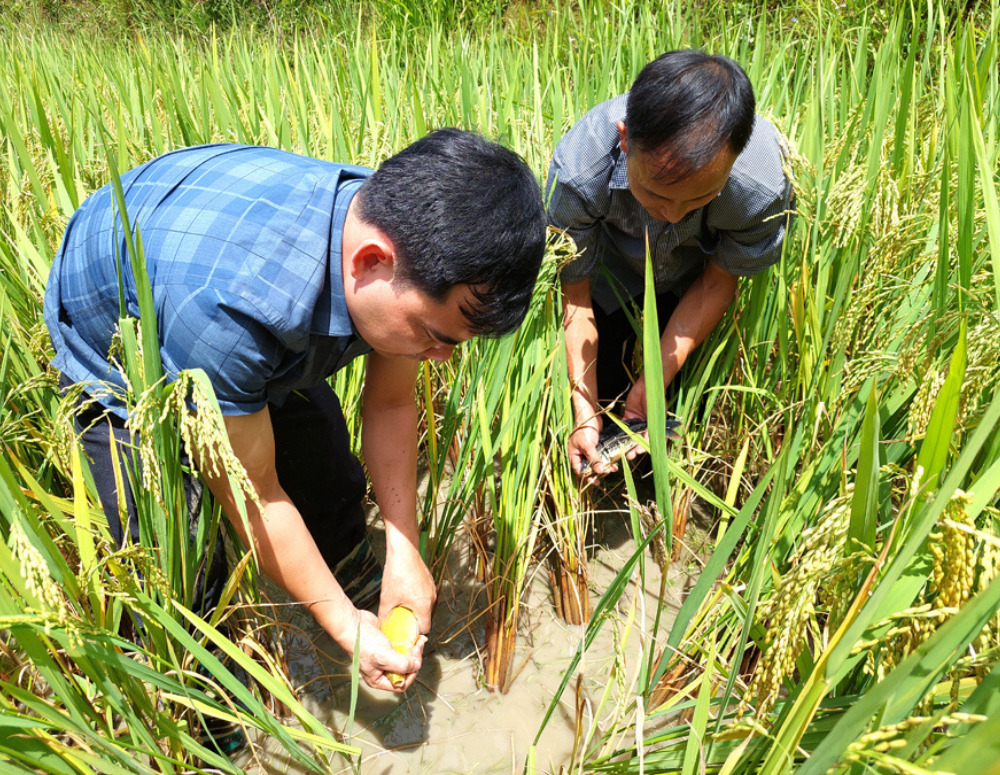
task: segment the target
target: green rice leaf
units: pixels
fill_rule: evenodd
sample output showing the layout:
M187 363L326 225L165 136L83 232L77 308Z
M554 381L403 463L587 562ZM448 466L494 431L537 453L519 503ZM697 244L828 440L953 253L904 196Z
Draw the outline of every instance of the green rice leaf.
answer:
M854 701L830 733L798 771L799 775L818 775L825 772L857 737L863 732L870 719L878 712L880 724L896 724L906 719L944 673L964 651L971 640L978 636L987 620L993 616L1000 605L1000 579L995 579L990 585L943 625L883 680L861 697Z
M845 550L849 555L862 547L874 548L876 544L876 533L878 518L880 454L879 450L879 407L876 387L872 386L867 403L861 435L861 448L859 456L854 495L852 501L848 539Z
M943 385L937 396L928 426L916 462L917 470L922 470L920 481L922 486L935 484L941 475L950 452L956 417L966 365L966 323L962 321L958 343L952 355L947 376Z

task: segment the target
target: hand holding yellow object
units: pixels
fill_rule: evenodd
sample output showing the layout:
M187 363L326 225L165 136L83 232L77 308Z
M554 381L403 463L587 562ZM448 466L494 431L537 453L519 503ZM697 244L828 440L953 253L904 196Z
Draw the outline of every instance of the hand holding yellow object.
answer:
M408 654L419 638L420 632L416 616L410 609L403 606L395 606L387 615L381 625L380 630L385 634L396 651L403 654ZM396 673L385 673L393 687L398 688L404 684L405 677Z

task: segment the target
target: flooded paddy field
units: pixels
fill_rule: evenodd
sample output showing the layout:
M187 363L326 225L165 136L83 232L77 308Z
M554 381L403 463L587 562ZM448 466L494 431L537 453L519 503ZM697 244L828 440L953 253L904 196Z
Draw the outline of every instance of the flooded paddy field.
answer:
M468 544L463 535L456 543L441 590L419 678L405 695L394 696L360 687L350 742L362 749L360 772L369 775L397 773L474 773L485 775L522 772L531 745L583 636L585 627L567 625L556 616L548 576L543 565L535 565L522 607L514 669L516 677L507 696L487 690L481 679L485 631L486 593L469 568ZM347 736L351 697L350 660L312 621L298 605L280 607L292 681L306 707L331 729ZM648 554L643 588L636 573L611 620L606 624L577 668L586 726L617 660L625 663L624 681L632 681L652 627L661 585L661 571ZM624 514L611 513L598 516L589 566L592 601L596 600L635 549ZM572 679L540 739L536 759L537 772L556 773L573 760L576 723L576 678ZM665 586L666 605L660 628L663 638L697 564L683 561L672 563ZM263 743L256 762L240 762L250 772L266 775L298 772L277 747ZM642 627L626 625L633 604ZM356 766L344 760L342 773L356 772ZM277 603L281 591L271 587L268 592Z

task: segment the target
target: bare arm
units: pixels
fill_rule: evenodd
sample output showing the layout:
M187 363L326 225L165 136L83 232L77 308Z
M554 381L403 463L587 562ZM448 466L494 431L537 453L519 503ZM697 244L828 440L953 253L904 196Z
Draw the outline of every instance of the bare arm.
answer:
M421 632L429 632L436 593L434 581L419 552L419 536L416 512L417 412L414 394L419 364L414 360L386 357L374 352L369 354L363 402L363 422L362 441L365 460L385 527L387 557L383 580L380 610L383 615L396 605L405 605L416 614Z
M361 675L368 685L378 689L394 690L385 673L411 674L400 691L411 683L420 664L419 655L401 655L393 650L388 640L378 629L378 621L372 613L358 611L343 592L316 546L300 514L278 482L274 459L274 438L267 407L251 415L225 418L226 428L234 451L244 466L260 500L262 511L251 501L247 502L249 533L239 515L227 478L204 474L210 489L235 527L245 546L255 546L260 567L295 599L303 603L334 640L351 655L358 642Z
M664 386L669 385L693 350L705 340L718 324L735 297L738 286L738 277L710 262L702 273L682 298L666 326L660 340ZM647 416L645 378L640 378L632 388L626 400L623 414L625 419Z
M567 447L574 470L578 472L589 459L596 474L603 474L615 470L616 466L605 466L597 457L596 446L602 425L597 396L596 364L598 349L598 334L593 309L589 278L579 281L562 284L563 320L566 344L568 373L572 390L571 398L574 414L575 427L570 435Z

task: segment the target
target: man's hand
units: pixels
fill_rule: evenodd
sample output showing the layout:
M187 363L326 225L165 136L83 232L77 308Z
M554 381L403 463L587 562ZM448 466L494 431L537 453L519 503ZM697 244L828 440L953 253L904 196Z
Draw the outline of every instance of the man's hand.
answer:
M646 386L644 378L640 376L627 395L623 409L623 420L638 419L646 420L648 416ZM637 445L632 449L628 451L625 456L627 460L632 460L646 451L642 446ZM641 435L648 441L649 435L648 427Z
M352 647L347 649L348 653L353 652L353 643L357 642L358 650L359 672L362 679L371 688L385 691L404 692L414 681L421 665L423 647L427 640L425 636L421 636L409 654L401 654L393 648L388 638L379 629L379 619L372 613L360 610L354 624L353 632L344 632L343 641L351 641ZM404 677L403 683L397 687L388 678L387 673L395 673Z
M647 408L647 398L645 381L643 377L639 377L628 393L624 404L622 417L624 420L635 419L646 420L648 415Z
M602 416L594 415L588 420L580 424L570 435L567 445L567 449L574 472L579 476L583 476L583 466L589 462L591 466L590 473L586 478L587 483L593 484L602 476L617 470L617 465L608 465L602 462L596 448L603 425Z
M383 575L379 612L381 620L395 606L400 605L410 609L416 617L420 631L424 636L430 631L431 619L437 596L436 587L431 573L417 552L406 544L400 548L389 551Z

